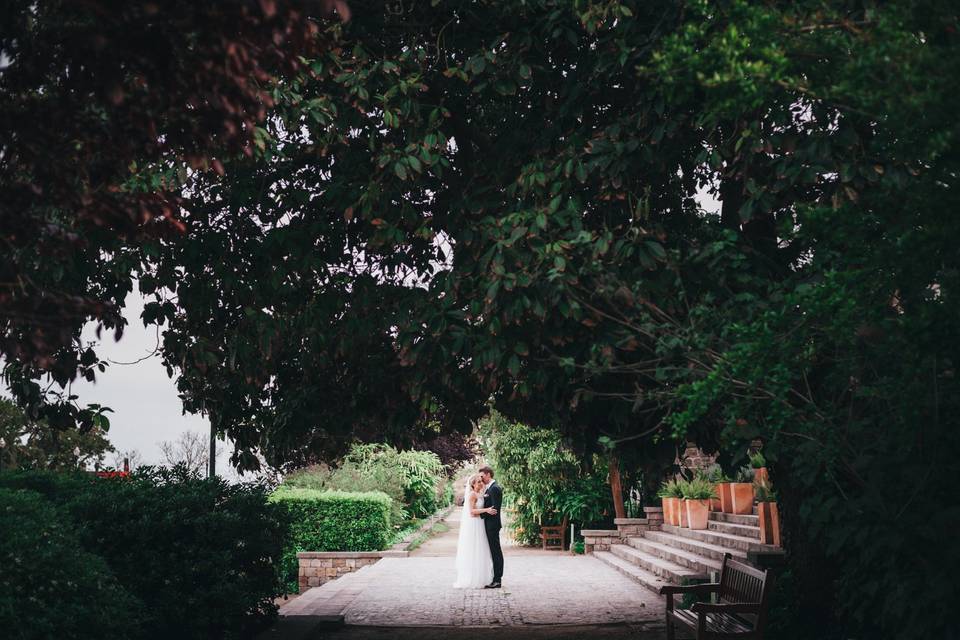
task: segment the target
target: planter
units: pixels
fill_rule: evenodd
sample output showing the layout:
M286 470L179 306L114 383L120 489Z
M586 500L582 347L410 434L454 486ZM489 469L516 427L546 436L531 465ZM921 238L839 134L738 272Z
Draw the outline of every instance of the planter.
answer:
M752 514L753 509L754 491L754 487L752 483L731 483L732 505L732 513L741 515Z
M777 546L781 545L778 507L776 502L759 502L758 507L760 534L760 543Z
M676 526L680 526L682 505L683 506L681 498L674 497L669 499L670 501L670 518L668 523Z
M665 522L672 525L673 507L674 498L664 497L660 500L662 500L663 517Z
M721 502L719 498L711 498L709 501L709 510L714 512L718 512L722 511L722 507Z
M685 503L689 528L693 530L706 530L708 526L710 506L710 499L696 500L691 500L687 499Z
M733 483L729 482L717 483L717 491L721 505L721 511L728 513L733 513L733 504L731 487Z
M754 481L756 484L767 485L769 484L769 480L768 471L766 467L759 468L754 468Z
M677 526L685 528L689 526L688 521L688 512L686 506L688 500L684 499L677 499L679 508L677 510L679 513L678 523Z

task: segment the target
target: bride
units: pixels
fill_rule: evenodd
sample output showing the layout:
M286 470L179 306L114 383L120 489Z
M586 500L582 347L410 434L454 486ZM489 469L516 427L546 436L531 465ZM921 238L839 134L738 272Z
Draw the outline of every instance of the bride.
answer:
M486 532L480 514L495 514L496 509L483 507L485 485L481 474L475 474L468 478L461 517L456 559L457 578L453 586L459 589L482 588L491 582L493 575L493 565Z

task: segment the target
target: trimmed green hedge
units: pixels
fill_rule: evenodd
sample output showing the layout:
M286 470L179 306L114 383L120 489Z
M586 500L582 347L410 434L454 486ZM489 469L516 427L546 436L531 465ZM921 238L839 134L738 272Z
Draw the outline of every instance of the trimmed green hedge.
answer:
M114 573L102 558L83 549L70 518L47 501L41 494L27 490L11 490L0 488L0 626L6 639L21 640L108 638L121 629L126 637L140 637L143 604L121 585Z
M391 531L390 513L391 509L391 498L382 492L355 493L282 487L271 496L270 500L284 506L290 523L290 532L284 547L282 570L288 589L297 591L298 566L296 554L303 551L376 551L386 547Z
M257 485L229 485L221 479L202 479L183 470L145 469L128 478L102 479L85 474L38 472L0 473L0 496L11 511L0 516L0 629L12 628L19 634L36 628L39 632L14 637L100 638L116 635L119 628L127 638L197 640L252 637L276 618L275 598L284 593L278 570L287 533L284 508L268 501L268 488ZM32 564L12 564L14 557ZM40 599L36 608L29 598Z

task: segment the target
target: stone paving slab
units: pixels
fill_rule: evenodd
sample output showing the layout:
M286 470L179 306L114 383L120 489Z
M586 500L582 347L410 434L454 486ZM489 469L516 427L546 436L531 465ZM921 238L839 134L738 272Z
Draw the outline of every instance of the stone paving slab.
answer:
M590 625L663 621L664 604L661 598L592 557L557 554L551 556L537 555L515 555L507 559L503 590L460 590L451 588L455 578L453 557L420 557L400 559L383 559L365 570L366 585L343 612L346 625L401 626L443 626L466 627L531 625Z
M605 629L616 637L638 631L650 639L662 633L665 603L663 599L594 557L514 546L504 534L502 538L505 556L504 588L497 590L459 590L452 587L455 577L455 554L460 515L454 512L448 520L450 530L430 540L408 558L385 558L354 573L309 590L281 608L281 625L295 631L288 636L279 629L269 639L320 638L307 630L307 620L325 621L339 615L348 629L374 637L385 629L423 629L424 640L432 633L449 634L451 639L470 636L471 630L480 633L500 631L512 637L538 637L536 629L550 630ZM304 628L298 632L292 629L291 624ZM457 635L459 629L468 636Z

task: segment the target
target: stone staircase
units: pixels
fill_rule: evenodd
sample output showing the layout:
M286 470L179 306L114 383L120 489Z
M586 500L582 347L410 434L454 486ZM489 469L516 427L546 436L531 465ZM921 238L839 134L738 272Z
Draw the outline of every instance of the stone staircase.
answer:
M719 572L724 554L729 553L735 559L750 563L748 552L783 553L781 548L760 544L759 519L757 515L739 515L711 512L707 530L693 530L666 524L624 535L609 545L609 550L593 550L594 556L634 580L655 591L665 584L681 584L711 580L713 572Z

